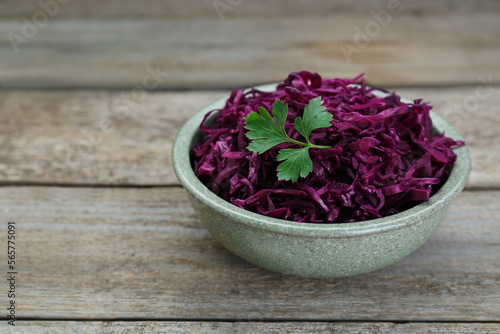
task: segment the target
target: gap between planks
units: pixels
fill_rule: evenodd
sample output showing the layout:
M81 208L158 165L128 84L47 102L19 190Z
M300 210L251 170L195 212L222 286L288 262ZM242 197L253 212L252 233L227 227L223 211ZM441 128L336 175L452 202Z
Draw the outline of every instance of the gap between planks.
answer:
M140 323L151 322L165 322L174 323L179 322L196 323L198 322L209 323L287 323L291 322L298 323L380 323L403 324L430 324L434 323L439 324L500 324L500 320L487 320L483 321L473 320L460 320L424 319L407 320L387 319L368 320L356 319L341 319L337 320L310 318L312 319L302 318L303 319L269 318L256 320L250 319L243 321L237 318L226 318L222 319L214 318L131 318L124 317L108 318L91 318L87 319L75 318L54 318L32 317L16 317L16 321L51 322L76 322L80 323L91 322L136 322Z
M0 92L16 92L20 91L35 92L63 92L67 91L69 93L82 91L99 93L104 91L111 93L115 92L118 93L134 89L134 87L113 86L99 87L95 85L90 85L72 86L63 85L59 86L42 87L36 86L10 87L8 86L0 87ZM209 87L205 86L192 85L172 87L160 87L153 89L147 91L150 93L189 93L193 92L204 93L222 92L226 93L236 88L244 88L229 84L215 84ZM397 89L436 89L440 90L465 88L479 85L478 81L462 82L424 83L415 83L395 82L390 84L390 87L397 87ZM367 85L375 88L392 90L387 88L389 85L373 85L367 82ZM492 82L487 85L493 88L500 88L500 82ZM246 84L245 87L261 85L260 84Z
M25 187L41 187L39 186L48 187L75 188L117 188L132 189L137 188L137 189L160 188L184 188L180 185L170 184L147 184L143 185L139 184L134 185L120 184L112 184L108 185L104 184L81 184L61 183L62 184L55 183L39 183L33 182L29 183L21 182L4 182L0 184L0 187L10 187L14 186ZM477 192L500 191L500 186L492 186L490 187L466 187L463 191L473 192Z
M151 333L186 333L201 332L209 334L229 333L227 334L248 333L320 333L324 334L331 333L361 334L365 333L420 334L436 333L447 334L458 333L462 334L471 333L498 333L499 325L494 323L451 323L396 323L380 322L376 323L368 322L361 323L337 322L239 322L233 323L220 321L216 322L158 322L154 321L148 322L141 321L131 322L101 322L97 321L81 322L55 322L36 321L25 323L18 329L20 334L29 333L48 334L86 332L127 333L131 332L144 334Z

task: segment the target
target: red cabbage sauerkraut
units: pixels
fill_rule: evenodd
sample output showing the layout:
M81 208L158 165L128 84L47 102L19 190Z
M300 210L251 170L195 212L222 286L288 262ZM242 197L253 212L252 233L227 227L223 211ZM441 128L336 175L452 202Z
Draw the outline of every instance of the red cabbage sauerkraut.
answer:
M431 107L420 99L410 103L402 102L399 96L393 93L383 97L376 97L366 85L362 75L352 79L334 79L322 80L319 74L303 71L290 74L283 83L278 84L275 91L266 92L255 89L245 92L239 89L233 91L222 109L214 110L208 114L200 127L203 139L192 148L191 153L195 173L202 182L218 196L241 208L271 217L306 223L341 223L363 221L395 214L429 199L447 179L456 159L453 147L464 145L463 141L456 141L432 130L430 114ZM275 158L282 148L296 148L294 143L284 143L276 146L262 154L253 153L247 149L249 141L245 135L245 117L260 106L270 111L275 100L280 99L290 108L285 129L289 136L295 139L301 136L293 126L294 117L301 116L305 105L318 96L322 98L325 109L333 115L332 127L314 130L310 138L313 144L332 146L328 149L309 149L314 171L296 182L278 180L276 168L279 163ZM206 121L212 112L216 112L215 119L209 126Z

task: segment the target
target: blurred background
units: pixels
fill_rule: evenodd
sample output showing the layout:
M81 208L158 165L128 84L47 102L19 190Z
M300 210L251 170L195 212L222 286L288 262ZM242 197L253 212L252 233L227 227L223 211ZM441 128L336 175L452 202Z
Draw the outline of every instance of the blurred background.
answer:
M485 170L500 163L499 155L480 148L500 142L494 130L481 131L481 123L499 121L490 114L498 112L498 86L500 82L500 1L425 0L317 1L293 0L121 0L42 0L30 1L2 0L0 4L0 104L2 108L1 129L0 172L5 180L58 183L83 183L178 184L169 167L169 149L177 128L200 107L226 94L233 88L282 81L291 71L306 70L319 72L323 77L354 77L363 72L369 84L395 90L410 98L423 97L460 130L471 145L474 163L473 186L480 185ZM116 150L128 150L129 161L116 154ZM151 149L155 145L165 150Z
M318 72L328 77L337 76L352 77L364 71L370 82L386 85L436 85L476 83L480 75L498 72L500 65L500 2L493 0L468 1L464 0L373 0L369 1L241 0L110 0L40 0L32 1L2 0L0 13L1 45L0 81L3 88L87 88L128 89L142 80L146 66L159 67L170 74L158 87L168 89L228 88L282 80L289 72L304 69Z

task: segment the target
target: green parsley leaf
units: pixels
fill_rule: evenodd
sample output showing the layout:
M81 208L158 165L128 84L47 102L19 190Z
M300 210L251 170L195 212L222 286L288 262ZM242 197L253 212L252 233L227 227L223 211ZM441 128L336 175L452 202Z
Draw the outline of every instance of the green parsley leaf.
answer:
M284 127L287 114L288 114L288 107L281 100L277 100L273 105L273 115L278 123L278 125L263 107L258 107L259 113L253 112L244 119L246 123L245 128L250 131L245 134L248 138L253 140L248 147L249 150L261 154L278 144L288 142L289 138L285 131Z
M277 175L279 180L289 180L296 182L298 178L307 176L312 170L313 165L309 155L309 148L315 148L319 149L330 148L330 146L315 145L310 142L310 135L314 130L331 126L332 115L326 111L326 108L322 104L322 99L319 97L310 101L304 109L303 117L297 117L294 122L294 128L305 138L306 143L295 140L289 137L285 129L285 124L288 114L288 106L284 104L282 100L276 100L272 107L272 111L273 119L265 108L259 107L259 113L253 112L243 119L246 121L245 127L248 131L245 136L253 141L248 146L249 150L261 154L279 144L287 142L303 146L302 148L280 150L277 157L277 161L283 161L277 168L278 173Z
M307 141L310 145L309 137L312 131L319 128L322 128L331 126L332 114L326 112L326 107L322 106L322 102L321 97L317 97L309 102L309 104L305 106L303 116L303 118L299 117L296 117L294 127Z
M278 173L277 175L279 180L291 180L292 182L296 182L299 176L304 177L308 175L312 171L313 167L312 161L308 153L309 147L305 147L298 149L284 149L280 150L277 156L277 161L283 161L277 168Z

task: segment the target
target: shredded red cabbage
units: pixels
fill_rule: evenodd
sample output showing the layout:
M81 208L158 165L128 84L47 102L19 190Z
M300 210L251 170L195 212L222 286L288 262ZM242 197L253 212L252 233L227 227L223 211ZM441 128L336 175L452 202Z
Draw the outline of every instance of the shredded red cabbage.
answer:
M451 148L464 145L463 141L456 141L432 130L430 114L431 107L420 99L410 103L403 103L395 92L383 98L377 97L366 86L363 74L353 79L336 79L322 80L319 74L304 71L291 73L284 82L278 85L275 91L267 92L253 89L246 93L238 89L232 92L223 109L212 111L216 113L214 125L205 125L208 113L200 127L204 139L195 145L191 152L195 172L199 179L218 196L241 208L267 216L300 222L317 223L340 223L361 221L378 218L398 213L430 198L446 180L456 159L456 155ZM245 136L244 117L262 106L270 111L275 100L280 99L290 108L285 129L293 140L300 136L293 126L294 117L301 116L305 105L318 96L322 96L323 104L333 116L332 127L315 130L310 137L312 144L333 146L328 149L309 149L314 171L296 182L278 180L276 170L278 163L276 159L278 151L284 148L295 148L295 144L287 143L278 145L261 155L251 152L247 148L249 141Z

